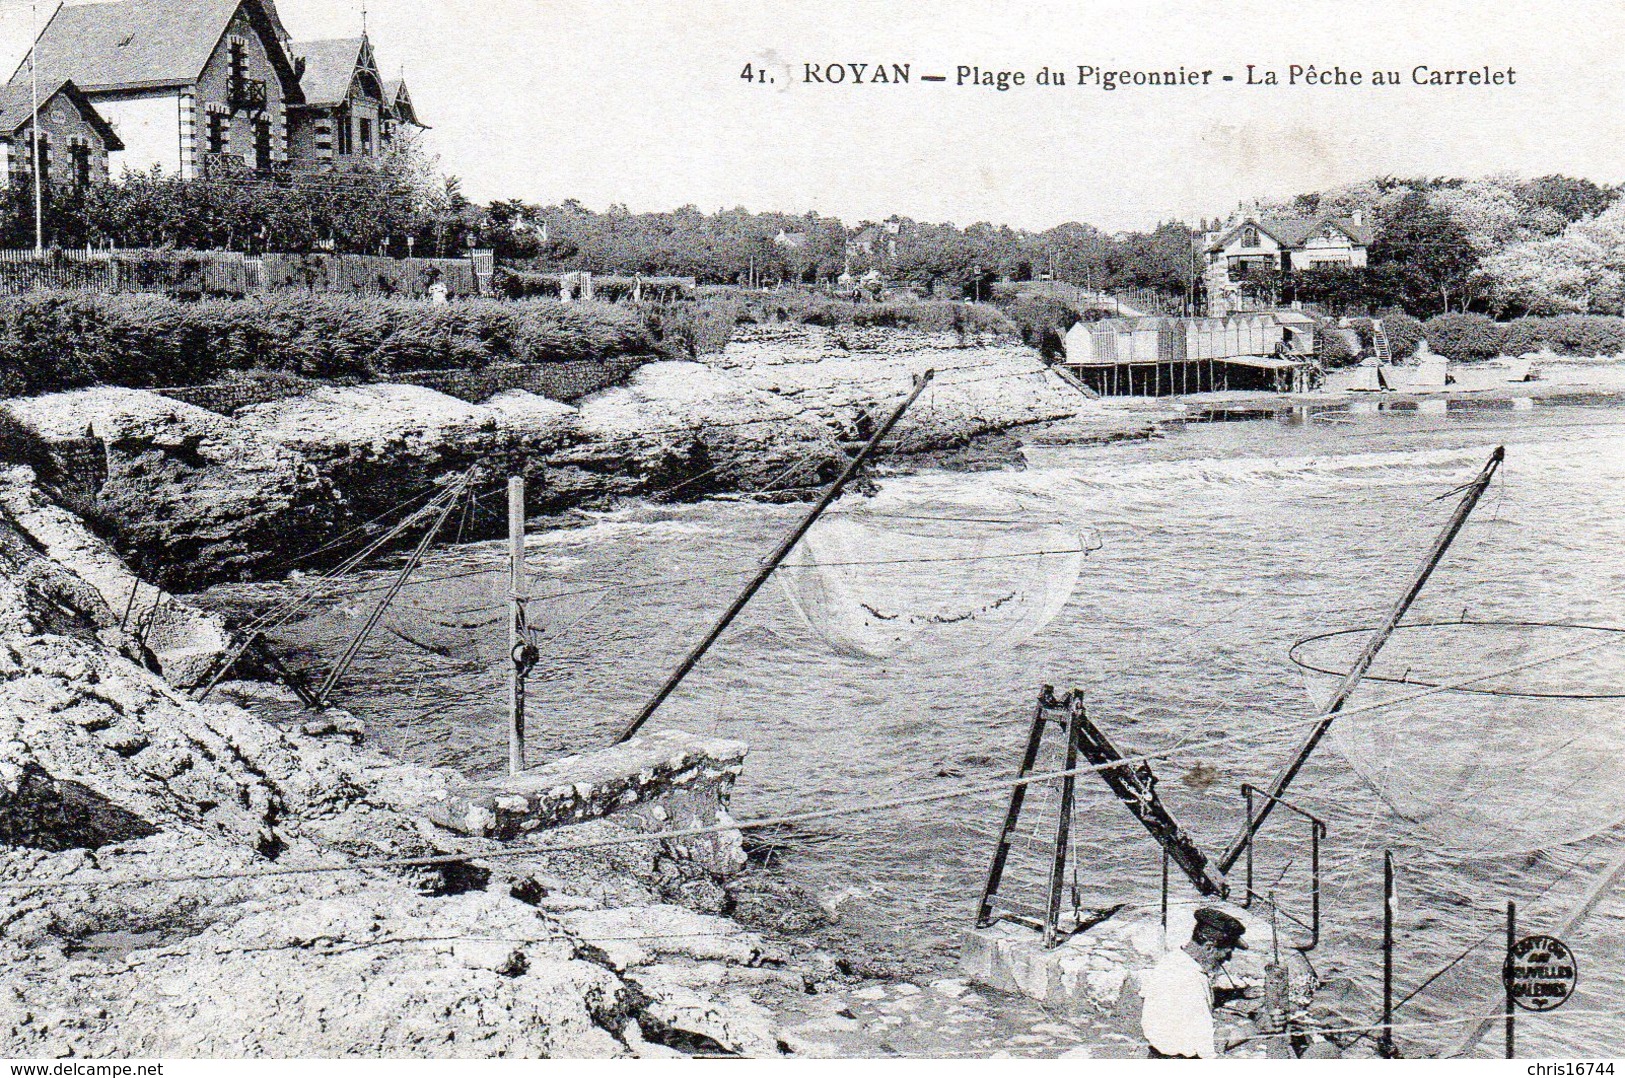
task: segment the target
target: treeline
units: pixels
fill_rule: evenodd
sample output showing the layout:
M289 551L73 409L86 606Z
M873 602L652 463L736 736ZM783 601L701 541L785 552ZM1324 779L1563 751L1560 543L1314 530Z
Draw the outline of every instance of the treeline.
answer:
M1181 300L1200 299L1197 246L1205 223L1166 222L1149 231L1111 234L1075 221L1036 232L983 222L963 226L898 217L853 223L825 215L684 208L658 213L633 213L618 204L598 213L571 199L551 206L502 199L480 207L463 196L456 178L443 177L408 144L375 165L330 171L293 168L268 175L245 173L188 181L146 172L85 189L52 190L47 200L46 240L54 245L378 254L459 255L471 245L493 248L522 292L542 291L558 273L583 270L615 279L690 278L702 284L816 284L877 270L887 283L955 297L986 298L995 282L1047 277L1106 292L1152 290ZM1553 174L1535 179L1382 178L1258 207L1260 215L1363 215L1372 232L1368 268L1307 272L1263 282L1271 300L1303 300L1340 312L1363 313L1398 306L1419 316L1470 310L1503 318L1526 314L1625 312L1625 187ZM0 190L0 245L33 246L33 195L25 180Z
M1032 279L1045 274L1107 290L1151 288L1182 295L1191 277L1191 230L1174 221L1149 232L1109 234L1073 221L1039 233L986 223L960 226L893 217L881 222L850 222L817 214L757 213L736 209L706 213L691 205L663 213L633 213L619 205L597 213L572 200L546 207L512 200L491 203L485 210L479 236L506 262L520 262L548 272L584 270L599 274L691 277L704 284L813 284L833 280L848 269L856 276L877 269L889 283L913 284L926 292L943 285L955 294L987 296L993 281Z

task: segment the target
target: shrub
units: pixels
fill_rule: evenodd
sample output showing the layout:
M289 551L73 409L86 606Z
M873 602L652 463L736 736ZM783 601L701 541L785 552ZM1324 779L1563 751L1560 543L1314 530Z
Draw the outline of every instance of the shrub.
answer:
M1454 361L1470 361L1488 359L1503 353L1503 327L1486 316L1472 313L1447 313L1434 316L1425 323L1424 328L1429 347L1434 351Z
M1039 351L1045 360L1057 359L1064 354L1064 338L1068 330L1082 318L1082 312L1071 304L1057 298L1046 296L1021 296L1005 307L1005 314L1018 328L1023 342Z
M1625 353L1625 318L1605 315L1562 315L1546 320L1552 327L1551 339L1553 349L1561 354L1581 356L1610 356Z
M1396 359L1406 358L1413 354L1426 336L1423 323L1405 312L1396 308L1383 312L1381 316L1385 332L1389 342L1392 356Z
M645 303L637 306L646 327L659 352L673 359L692 360L704 355L721 353L732 339L740 314L739 304L729 296L707 296L700 299L685 302Z
M289 294L188 303L153 295L48 294L0 300L0 390L7 395L34 394L94 384L152 387L208 382L236 371L277 371L314 378L375 380L406 369L477 368L493 362L537 363L651 353L655 343L637 312L609 304L587 303L469 301L450 304L431 304L376 297Z
M1552 337L1554 330L1551 319L1528 317L1522 317L1504 325L1502 345L1505 352L1510 355L1520 355L1530 352L1537 352L1549 348L1556 350Z
M1338 329L1334 320L1322 319L1318 321L1315 336L1317 356L1323 366L1329 369L1351 366L1360 360L1364 346L1370 332L1370 320L1364 320L1366 333L1360 333L1358 326L1353 327L1361 347L1352 347L1343 330Z

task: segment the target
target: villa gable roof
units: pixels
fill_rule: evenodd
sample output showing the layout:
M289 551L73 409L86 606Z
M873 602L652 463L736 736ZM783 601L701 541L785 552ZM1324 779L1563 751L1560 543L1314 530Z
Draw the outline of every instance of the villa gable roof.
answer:
M278 32L279 20L262 0L107 0L95 3L64 3L42 30L35 47L42 82L72 81L86 94L178 88L197 83L240 7L246 10L271 57L288 100L299 101L299 84ZM13 77L26 74L29 60L26 54Z

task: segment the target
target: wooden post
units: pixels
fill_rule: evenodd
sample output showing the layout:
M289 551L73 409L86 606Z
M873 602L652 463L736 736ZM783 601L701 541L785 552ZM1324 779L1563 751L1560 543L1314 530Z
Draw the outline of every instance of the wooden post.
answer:
M525 673L524 652L527 642L525 638L525 486L523 477L515 476L508 479L508 524L510 561L509 674L509 773L516 776L525 769L524 711Z
M934 378L935 371L929 369L915 378L911 393L893 412L797 525L766 560L762 568L746 586L703 639L689 653L617 739L619 744L633 737L701 659L827 508L833 502Z
M1383 927L1383 981L1382 1030L1378 1053L1384 1058L1395 1058L1392 1028L1393 1008L1393 961L1395 905L1395 881L1393 857L1391 851L1384 852Z
M1225 874L1235 864L1256 832L1295 778L1376 659L1378 653L1395 630L1443 557L1491 481L1505 456L1504 447L1497 447L1477 477L1467 485L1462 499L1400 599L1393 606L1381 625L1376 629L1344 678L1308 736L1293 757L1271 782L1267 798L1255 819L1249 820L1218 862L1218 871Z
M975 924L979 929L993 924L992 901L1001 883L1009 852L1017 833L1017 828L1027 792L1027 784L1013 786L991 865L978 905ZM1031 726L1028 739L1016 777L1022 780L1032 771L1039 753L1046 722L1046 695L1041 695Z
M1516 928L1516 903L1508 900L1506 920L1506 961L1503 965L1505 1024L1505 1059L1515 1059L1515 1031L1516 1009L1510 972L1512 953L1517 941Z
M1076 776L1068 773L1063 778L1044 932L1046 948L1052 948L1057 944L1064 879L1074 804ZM1077 767L1079 740L1078 724L1072 721L1068 716L1064 770L1070 772Z

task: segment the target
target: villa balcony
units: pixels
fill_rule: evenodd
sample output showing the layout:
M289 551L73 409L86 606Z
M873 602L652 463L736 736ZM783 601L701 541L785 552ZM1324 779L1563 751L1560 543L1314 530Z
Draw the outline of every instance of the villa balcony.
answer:
M202 174L205 178L215 176L229 176L240 175L248 170L248 160L241 154L221 152L214 152L201 155Z
M233 112L256 112L265 110L268 102L267 84L264 80L241 78L234 79L230 88L228 103Z

